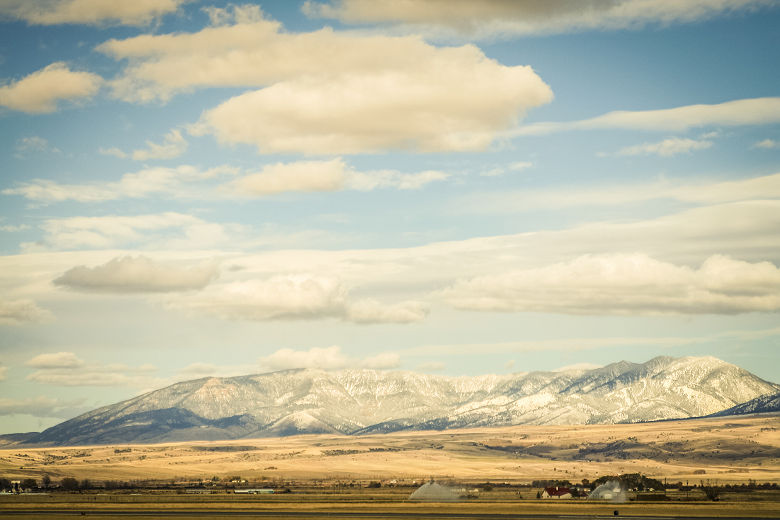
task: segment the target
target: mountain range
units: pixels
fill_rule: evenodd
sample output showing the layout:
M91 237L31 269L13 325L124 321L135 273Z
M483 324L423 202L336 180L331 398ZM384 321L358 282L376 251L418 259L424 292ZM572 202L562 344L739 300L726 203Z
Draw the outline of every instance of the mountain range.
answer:
M73 445L214 440L320 433L355 435L398 431L537 424L586 424L639 422L705 416L780 392L780 385L768 382L739 367L711 357L657 357L644 363L617 362L597 369L459 377L367 370L326 371L313 369L299 369L235 377L210 377L182 382L118 403L97 409L25 438L25 444L46 445Z

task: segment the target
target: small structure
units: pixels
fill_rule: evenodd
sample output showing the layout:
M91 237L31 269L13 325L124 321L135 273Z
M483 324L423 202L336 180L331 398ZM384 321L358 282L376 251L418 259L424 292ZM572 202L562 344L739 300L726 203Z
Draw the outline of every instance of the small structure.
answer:
M548 487L543 490L541 494L541 498L546 499L569 499L573 498L573 495L568 487L562 487L556 486L554 487Z
M266 488L259 488L257 489L235 489L234 492L236 494L274 494L274 489Z
M437 483L432 480L424 484L410 495L409 500L418 501L441 502L450 502L459 500L459 494L454 490L446 486Z

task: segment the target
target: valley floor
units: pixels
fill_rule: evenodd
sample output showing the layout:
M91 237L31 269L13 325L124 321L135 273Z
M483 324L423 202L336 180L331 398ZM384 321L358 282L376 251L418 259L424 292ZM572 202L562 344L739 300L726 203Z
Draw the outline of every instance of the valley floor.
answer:
M254 483L321 482L345 483L375 481L409 486L431 478L461 482L490 482L529 483L534 480L568 480L574 483L603 476L637 472L670 483L746 483L750 481L780 483L780 414L631 424L566 426L524 426L462 430L409 432L362 436L303 435L291 437L145 445L29 448L10 446L0 450L0 477L17 479L50 477L54 483L67 476L96 482L156 480L171 482L191 482L234 475Z

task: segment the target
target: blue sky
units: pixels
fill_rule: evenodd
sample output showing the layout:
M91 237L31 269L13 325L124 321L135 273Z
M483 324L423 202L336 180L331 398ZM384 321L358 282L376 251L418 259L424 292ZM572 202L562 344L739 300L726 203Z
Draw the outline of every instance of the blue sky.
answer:
M234 375L297 367L398 369L453 375L518 372L601 365L624 359L640 363L658 355L714 355L775 382L780 381L780 170L780 35L780 3L763 0L567 2L442 1L390 2L335 0L238 3L175 0L133 4L96 0L0 0L0 390L0 431L39 430L89 409L181 380L210 375Z

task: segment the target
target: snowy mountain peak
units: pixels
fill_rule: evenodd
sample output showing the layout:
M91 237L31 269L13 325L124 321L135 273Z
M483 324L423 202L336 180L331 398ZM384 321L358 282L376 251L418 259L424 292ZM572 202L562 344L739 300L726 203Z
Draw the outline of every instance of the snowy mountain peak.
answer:
M359 369L329 372L316 369L299 369L237 377L210 377L181 382L83 415L42 432L33 442L61 444L172 441L199 439L219 439L304 433L331 433L354 434L415 429L433 429L536 424L616 423L692 417L711 414L780 390L780 386L761 379L736 366L713 357L660 357L641 363L622 361L591 370L456 377Z

